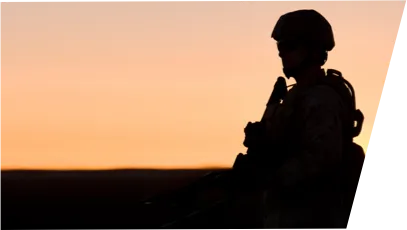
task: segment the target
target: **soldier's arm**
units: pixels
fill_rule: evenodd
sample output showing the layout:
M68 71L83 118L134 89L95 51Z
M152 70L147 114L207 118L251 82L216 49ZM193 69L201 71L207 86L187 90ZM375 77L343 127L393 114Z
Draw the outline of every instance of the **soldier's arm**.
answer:
M301 133L300 152L294 153L292 158L288 159L277 172L275 179L276 185L281 188L290 187L300 183L304 183L313 178L326 172L337 164L341 160L342 152L342 124L340 116L341 102L335 93L325 88L319 88L304 98L304 102L300 108L300 117L305 127L304 131Z

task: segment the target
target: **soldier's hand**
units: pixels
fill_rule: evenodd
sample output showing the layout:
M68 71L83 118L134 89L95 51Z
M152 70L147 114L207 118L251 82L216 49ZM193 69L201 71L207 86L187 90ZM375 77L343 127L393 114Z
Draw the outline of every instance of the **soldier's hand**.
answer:
M245 147L252 147L258 145L260 145L264 140L266 136L266 125L265 127L264 123L258 122L253 122L255 123L249 122L245 128L244 130L245 134L245 138L244 143L243 143Z

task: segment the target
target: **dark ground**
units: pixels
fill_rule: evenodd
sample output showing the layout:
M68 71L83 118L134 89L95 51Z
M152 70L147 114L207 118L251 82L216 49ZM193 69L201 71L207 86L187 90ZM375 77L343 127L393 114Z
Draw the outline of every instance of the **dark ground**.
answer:
M120 226L127 227L131 225L137 229L151 229L154 224L166 222L179 214L174 210L181 211L180 206L174 208L171 202L161 206L159 202L152 202L159 205L142 205L146 199L159 194L167 194L184 186L215 170L210 169L182 170L159 170L139 169L134 170L82 171L0 171L0 213L2 226L12 226L40 224L73 225L113 226L116 230ZM371 168L365 185L364 202L360 224L357 229L368 229L368 225L381 225L377 222L383 222L381 212L376 212L385 202L384 195L378 193L382 181L378 175L382 174L380 170ZM209 215L213 223L226 222L235 224L237 220L242 220L251 214L239 212L231 215L239 208L231 206L225 207L221 206L203 217L198 216L199 222L207 222ZM190 207L195 207L196 200L201 200L199 205L205 204L206 200L210 198L210 202L223 196L223 192L210 192L203 192L200 198L190 197L186 199L182 198L188 214ZM244 210L253 210L250 206ZM216 171L222 171L226 169L218 169ZM374 200L374 206L370 201ZM240 204L240 208L246 204Z
M140 202L152 196L172 191L189 184L213 170L209 169L195 170L139 170L84 171L2 171L1 178L1 223L3 229L25 229L66 228L153 228L157 227L158 222L162 222L178 209L169 207L149 208L139 206Z

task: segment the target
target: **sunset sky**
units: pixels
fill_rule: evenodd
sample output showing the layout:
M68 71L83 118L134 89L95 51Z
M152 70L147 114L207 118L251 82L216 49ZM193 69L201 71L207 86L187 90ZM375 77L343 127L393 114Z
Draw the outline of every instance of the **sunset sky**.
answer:
M365 114L364 130L357 140L366 150L373 125L405 2L217 2L49 3L1 3L1 169L21 168L50 169L162 168L181 168L220 166L231 166L237 153L245 151L243 130L247 122L260 119L276 78L283 74L275 43L270 37L274 24L283 13L299 9L315 9L324 15L333 26L337 45L330 55L326 67L340 70L356 89L357 105Z

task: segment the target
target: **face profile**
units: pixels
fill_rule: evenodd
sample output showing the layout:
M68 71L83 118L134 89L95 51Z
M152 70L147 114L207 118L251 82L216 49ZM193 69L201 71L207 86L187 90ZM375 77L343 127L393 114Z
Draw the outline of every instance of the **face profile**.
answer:
M277 43L277 46L282 63L284 69L292 69L298 66L301 62L303 58L303 56L300 47L296 45L293 43L288 43L281 42Z
M287 78L290 78L293 71L291 70L294 70L298 68L302 63L306 55L305 49L298 44L297 42L293 41L283 41L285 40L277 42L277 47L279 52L279 56L281 59L283 68Z

